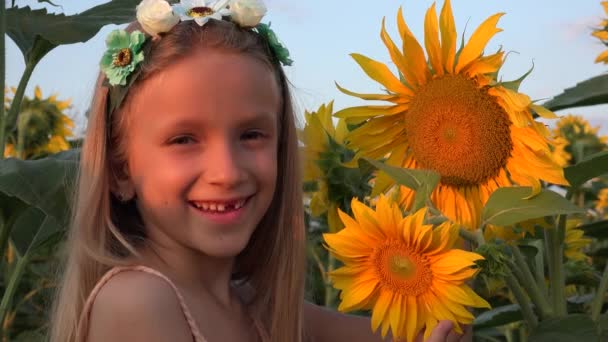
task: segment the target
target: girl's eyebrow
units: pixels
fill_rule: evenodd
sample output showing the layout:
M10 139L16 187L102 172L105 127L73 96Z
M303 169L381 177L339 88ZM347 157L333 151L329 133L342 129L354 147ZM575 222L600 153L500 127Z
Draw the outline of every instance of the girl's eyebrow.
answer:
M259 112L244 118L238 122L238 126L261 125L271 125L275 123L279 114L268 112Z
M197 129L204 128L211 124L206 121L208 120L197 117L193 117L188 117L174 118L166 120L162 125L162 129ZM277 121L278 114L267 112L259 112L239 118L235 123L236 126L241 127L256 125L265 126L265 127L274 125Z

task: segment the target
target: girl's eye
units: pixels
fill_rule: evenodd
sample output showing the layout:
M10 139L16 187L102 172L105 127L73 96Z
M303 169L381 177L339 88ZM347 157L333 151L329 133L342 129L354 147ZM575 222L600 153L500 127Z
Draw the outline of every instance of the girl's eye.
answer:
M261 139L265 137L265 134L259 131L246 131L241 137L241 139L246 140L257 140Z
M173 145L183 145L192 143L195 140L190 136L185 136L178 136L170 140L169 143Z

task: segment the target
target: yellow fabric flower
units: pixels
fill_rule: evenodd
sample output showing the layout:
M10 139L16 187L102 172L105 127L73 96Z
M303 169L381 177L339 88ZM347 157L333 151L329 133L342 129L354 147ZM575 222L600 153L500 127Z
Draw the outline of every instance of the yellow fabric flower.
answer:
M554 114L543 107L533 104L529 97L516 91L515 83L497 83L497 74L503 63L504 51L484 56L482 52L490 38L499 31L496 25L502 14L495 14L482 23L457 53L457 35L450 2L446 0L438 20L434 4L428 11L425 20L425 52L406 24L400 8L397 17L399 34L403 42L401 49L395 44L382 25L381 36L400 75L394 75L386 65L359 54L352 55L368 76L386 87L386 94L360 94L338 87L345 93L366 100L389 101L391 105L372 105L347 108L335 114L351 123L364 123L346 136L349 143L358 150L358 155L379 159L389 155L388 164L405 168L434 170L441 175L441 182L432 195L433 203L449 218L471 229L478 228L482 207L495 189L516 184L533 187L535 192L540 192L541 180L556 184L566 184L562 169L552 157L548 130L540 123L533 120L532 111L546 118L555 118ZM375 184L374 195L395 184L389 177L381 173ZM401 202L407 209L413 203L414 192L405 188Z
M603 44L608 45L608 20L605 19L600 22L599 28L593 31L592 35L597 38L600 39ZM596 57L595 63L601 63L608 64L608 50L606 50ZM608 1L601 2L603 7L606 14L608 14Z
M458 238L458 231L451 223L446 222L434 229L432 225L424 224L426 209L422 209L412 215L403 217L399 207L384 196L379 197L375 211L355 199L350 203L355 216L351 217L340 211L340 216L345 226L339 233L323 235L330 251L345 265L329 274L336 289L341 289L339 311L347 311L372 309L371 325L374 332L381 326L382 335L386 337L389 327L394 338L410 341L424 328L426 338L440 320L450 320L455 323L456 331L460 331L459 323L470 324L474 318L465 306L489 308L489 304L470 289L466 281L476 274L475 261L483 259L482 255L457 249L451 249Z
M312 215L318 217L327 212L329 229L333 232L338 230L343 226L337 215L338 204L329 200L328 193L327 175L323 171L319 165L319 161L322 157L324 153L328 153L330 149L330 139L341 145L344 145L344 138L347 132L346 123L340 119L335 127L332 120L333 108L333 101L329 103L321 105L316 112L305 112L306 125L299 133L303 145L302 149L304 169L304 174L303 178L305 182L316 182L318 190L312 193L310 205Z

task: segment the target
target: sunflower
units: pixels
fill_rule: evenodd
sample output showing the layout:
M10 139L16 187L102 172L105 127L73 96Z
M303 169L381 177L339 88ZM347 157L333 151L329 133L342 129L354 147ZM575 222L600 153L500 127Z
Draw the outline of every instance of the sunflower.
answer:
M24 153L23 157L26 159L35 158L48 154L57 153L69 149L70 145L67 139L73 136L74 122L64 113L71 105L71 100L61 101L57 99L57 95L52 95L47 98L43 97L41 89L36 85L34 94L34 98L24 97L21 106L21 112L19 119L25 134L24 143ZM14 133L7 136L7 142L4 153L5 157L17 157L17 137ZM10 106L11 102L5 99L6 106Z
M572 165L580 161L586 156L599 152L607 148L608 142L608 136L599 136L599 126L591 127L590 123L581 116L577 115L568 114L557 121L552 133L556 141L554 153L556 160L560 159L556 154L560 148L565 152L562 153L570 155L567 165ZM573 146L579 146L579 151L573 149Z
M608 215L608 188L604 188L599 191L598 196L597 194L598 199L596 203L596 207L595 207L598 212L604 212Z
M601 40L604 45L608 45L608 18L601 21L599 29L593 30L595 31L591 34L595 37ZM608 64L608 50L607 50L598 55L595 61L596 63L600 63ZM603 7L606 14L608 14L608 1L601 2Z
M582 249L591 243L592 240L590 238L584 237L584 231L578 228L581 224L581 220L568 220L566 224L566 228L564 242L564 255L569 259L577 261L583 261L588 259L587 255L582 252Z
M410 341L424 328L426 338L440 320L452 320L457 331L461 331L458 323L470 324L475 318L464 306L489 307L488 303L471 290L465 282L477 273L474 262L484 258L479 254L451 248L458 238L458 230L448 221L433 229L432 225L423 224L427 209L422 209L412 215L403 217L398 206L381 195L374 211L354 198L351 204L353 218L339 210L339 215L346 227L336 234L323 234L328 248L345 266L329 273L335 288L341 289L339 311L346 311L372 309L371 326L374 332L381 326L383 338L390 328L394 338Z
M328 225L331 232L341 229L342 225L337 213L338 203L329 200L328 191L328 185L329 181L327 172L322 165L328 166L329 163L320 163L320 160L332 160L332 146L336 147L343 146L345 137L347 130L344 120L339 120L335 127L332 120L333 108L333 101L329 103L321 105L316 112L305 112L306 125L299 133L299 137L303 144L302 149L304 169L304 182L314 183L317 187L312 193L310 207L312 216L318 217L327 212ZM340 164L339 159L336 164Z
M554 114L540 106L533 104L529 97L516 91L520 80L509 82L497 82L497 74L504 61L504 51L485 56L481 53L489 40L499 30L496 25L502 13L491 16L473 33L468 42L456 51L457 37L450 2L446 0L438 21L434 4L428 11L425 20L425 44L428 57L406 24L400 7L397 17L398 30L403 43L401 51L387 33L383 23L380 35L398 71L398 76L394 75L386 65L359 54L351 55L368 76L386 88L386 94L358 94L338 86L342 92L362 99L388 101L392 105L372 105L347 108L335 114L353 124L363 124L346 136L351 145L358 150L358 155L379 159L386 157L389 165L415 169L431 169L441 174L441 182L432 195L432 200L445 215L471 229L478 227L481 208L495 189L514 184L532 186L535 192L540 191L540 179L557 184L566 184L562 168L552 159L547 129L540 123L533 120L532 111L546 118L555 118ZM381 173L375 184L374 194L384 191L395 183L386 175ZM403 192L402 204L409 208L414 198L414 192L406 188Z

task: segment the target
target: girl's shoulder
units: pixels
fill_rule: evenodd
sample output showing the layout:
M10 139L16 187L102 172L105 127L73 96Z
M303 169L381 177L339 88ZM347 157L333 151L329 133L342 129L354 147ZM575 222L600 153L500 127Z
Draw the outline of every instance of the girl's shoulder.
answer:
M114 267L102 277L90 295L84 308L79 330L84 335L78 341L140 341L202 341L195 324L178 290L170 280L155 270L142 266Z

